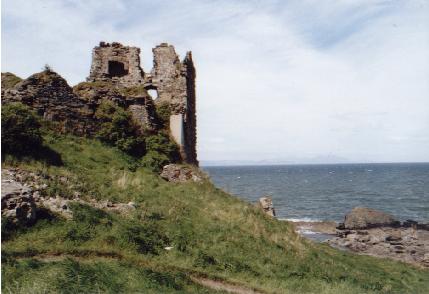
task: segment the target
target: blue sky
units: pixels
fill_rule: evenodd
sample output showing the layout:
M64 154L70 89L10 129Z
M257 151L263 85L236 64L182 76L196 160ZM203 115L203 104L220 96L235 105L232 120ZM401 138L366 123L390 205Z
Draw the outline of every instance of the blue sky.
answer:
M2 71L11 71L24 78L40 70L47 62L72 85L84 80L89 72L91 49L101 41L117 41L142 48L143 70L150 71L152 64L151 48L162 42L173 44L182 58L187 50L192 50L197 69L198 151L200 160L268 160L275 162L349 161L354 162L429 161L429 39L429 0L394 1L356 0L282 1L127 1L111 0L97 1L3 0L2 5Z

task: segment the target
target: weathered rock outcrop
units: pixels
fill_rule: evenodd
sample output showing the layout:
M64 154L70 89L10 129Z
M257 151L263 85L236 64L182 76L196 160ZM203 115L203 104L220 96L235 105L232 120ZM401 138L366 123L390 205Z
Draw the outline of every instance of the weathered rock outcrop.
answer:
M429 231L416 229L416 227L381 227L362 230L337 230L337 236L329 239L327 243L335 247L345 248L355 252L381 257L387 257L406 262L429 267L429 260L427 256L429 252Z
M176 164L171 164L164 166L162 171L160 175L161 177L170 182L180 183L187 182L200 182L203 180L203 176L200 172L188 167Z
M345 216L344 227L347 229L362 229L378 227L387 226L396 226L400 224L392 215L372 209L368 208L360 207L355 207L350 213Z
M268 215L272 217L276 216L275 211L273 204L272 198L267 196L263 196L265 197L261 197L259 200L258 206Z
M347 229L344 223L338 226L333 222L307 222L295 223L297 232L303 234L304 231L311 231L314 237L313 239L327 242L331 246L338 248L352 251L357 253L386 258L386 257L421 266L429 267L429 226L414 221L408 220L401 224L392 216L367 208L356 208L346 216L347 224ZM322 236L323 239L318 238L317 235Z

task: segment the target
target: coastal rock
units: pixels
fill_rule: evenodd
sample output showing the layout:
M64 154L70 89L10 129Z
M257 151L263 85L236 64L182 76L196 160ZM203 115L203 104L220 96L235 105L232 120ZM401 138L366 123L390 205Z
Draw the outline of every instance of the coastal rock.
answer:
M397 226L399 223L394 217L389 214L368 208L360 207L355 207L350 213L345 216L344 227L346 229L363 229L379 227L388 226Z
M337 236L327 241L327 243L336 248L344 248L358 253L381 257L386 257L421 266L429 267L429 231L425 230L420 230L408 227L380 227L363 230L351 230L348 234L344 234L344 232L338 231Z
M364 221L360 220L356 222L370 228L360 229L351 228L346 229L344 225L338 225L332 222L329 226L329 222L316 222L298 222L294 223L296 231L305 237L306 232L311 231L311 236L319 236L328 235L325 239L310 237L306 236L313 240L325 242L335 248L343 250L349 250L361 254L393 259L423 267L429 267L429 230L426 229L427 224L419 224L415 221L408 220L401 225L394 221L394 217L373 218L369 220L363 217ZM367 214L362 215L367 216Z
M203 178L201 174L195 170L189 167L176 164L171 164L164 166L162 171L160 175L161 177L170 182L178 183L189 182L200 182L204 179Z
M265 213L272 217L276 216L275 211L273 204L272 198L267 196L266 196L259 198L259 205Z

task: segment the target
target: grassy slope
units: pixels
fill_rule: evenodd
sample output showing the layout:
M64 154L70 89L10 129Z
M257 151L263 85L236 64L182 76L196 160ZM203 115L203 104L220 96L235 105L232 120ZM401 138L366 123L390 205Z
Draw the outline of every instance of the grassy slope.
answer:
M122 202L134 201L137 205L137 211L125 217L80 206L74 208L76 218L72 221L66 221L58 218L42 220L31 228L17 232L2 244L2 268L3 278L2 289L16 293L61 291L70 293L98 291L107 292L182 292L207 293L212 292L195 284L188 278L192 274L212 277L248 285L272 293L429 293L429 273L398 262L354 255L332 249L324 245L316 245L305 241L295 234L289 224L271 219L252 206L215 188L211 183L195 184L170 184L144 169L136 169L132 159L112 148L106 147L97 141L73 137L47 136L46 141L49 146L61 154L63 162L62 166L50 166L38 161L19 161L8 158L2 166L18 165L29 170L38 170L50 175L61 175L70 179L67 184L54 180L49 180L48 194L66 197L78 189L86 197ZM170 245L175 247L168 252L162 248Z
M9 72L4 72L6 73L1 73L1 84L2 90L10 89L12 88L18 83L23 80L21 78Z

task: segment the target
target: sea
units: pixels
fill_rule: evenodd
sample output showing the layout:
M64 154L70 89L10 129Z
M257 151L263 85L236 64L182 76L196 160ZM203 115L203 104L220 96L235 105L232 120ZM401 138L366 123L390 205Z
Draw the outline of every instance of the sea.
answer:
M261 196L268 196L272 197L277 217L293 221L330 221L343 222L345 214L355 207L369 207L392 214L400 220L404 221L409 219L429 224L429 163L386 163L381 164L337 164L315 165L282 165L260 166L206 166L202 168L210 175L212 181L217 187L251 203L256 203Z

